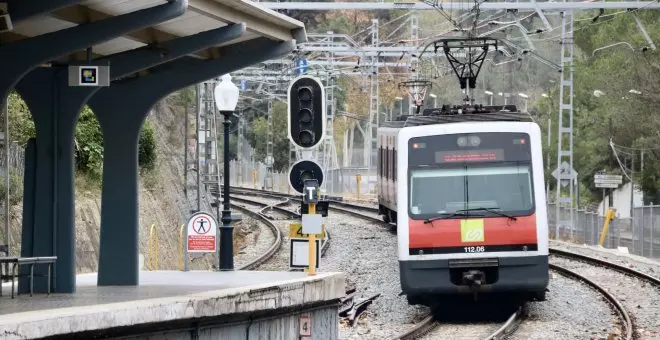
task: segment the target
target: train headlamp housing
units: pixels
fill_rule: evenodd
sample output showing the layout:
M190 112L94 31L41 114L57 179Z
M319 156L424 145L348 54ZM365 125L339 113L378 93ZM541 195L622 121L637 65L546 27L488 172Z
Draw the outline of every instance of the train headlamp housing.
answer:
M471 135L473 136L462 136L457 139L457 145L460 147L466 147L468 146L473 147L477 147L480 145L481 141L480 137L475 135Z

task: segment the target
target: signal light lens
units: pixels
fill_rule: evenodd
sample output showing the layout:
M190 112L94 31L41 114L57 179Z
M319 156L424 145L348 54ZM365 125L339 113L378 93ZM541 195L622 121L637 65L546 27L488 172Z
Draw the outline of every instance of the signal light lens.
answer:
M308 109L304 108L306 109L302 109L299 113L300 122L303 123L308 124L312 122L312 112Z
M299 99L303 101L308 101L312 100L312 93L310 89L306 87L303 87L298 90Z
M304 131L300 131L299 136L300 143L303 145L312 145L313 143L313 135L311 131L307 130L302 130Z
M311 172L307 171L302 171L300 175L300 180L304 183L305 180L309 180L313 179L313 174Z

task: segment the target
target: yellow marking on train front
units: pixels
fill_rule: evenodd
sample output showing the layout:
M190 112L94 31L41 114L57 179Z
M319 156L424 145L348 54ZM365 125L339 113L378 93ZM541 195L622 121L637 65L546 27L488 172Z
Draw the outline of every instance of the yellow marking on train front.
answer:
M461 242L467 243L468 242L483 242L485 238L484 235L484 219L468 219L466 220L461 220Z

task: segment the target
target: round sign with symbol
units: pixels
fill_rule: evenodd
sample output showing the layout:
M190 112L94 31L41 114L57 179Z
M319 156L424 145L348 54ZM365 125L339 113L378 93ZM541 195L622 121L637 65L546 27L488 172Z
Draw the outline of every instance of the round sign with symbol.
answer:
M204 212L199 212L193 215L192 215L187 224L187 252L216 252L217 222L212 215Z

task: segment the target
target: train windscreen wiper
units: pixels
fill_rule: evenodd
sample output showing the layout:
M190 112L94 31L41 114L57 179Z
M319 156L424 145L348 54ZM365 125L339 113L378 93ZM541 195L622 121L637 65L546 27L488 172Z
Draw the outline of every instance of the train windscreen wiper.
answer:
M469 214L467 212L459 213L459 211L455 211L457 212L449 213L443 213L439 216L427 219L423 222L426 224L430 223L436 220L452 218L452 217L461 216L467 217L474 216L484 216L480 214L479 215Z
M517 218L513 216L503 213L492 208L478 207L479 208L463 209L457 210L457 212L460 211L464 212L471 211L477 211L481 210L490 212L501 216L506 217L515 221Z

